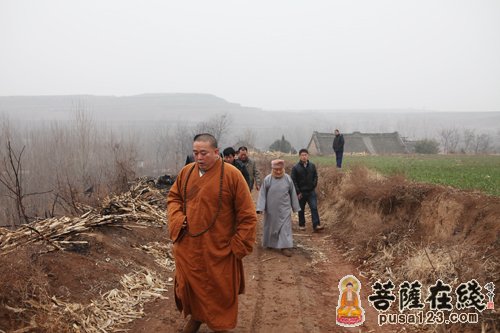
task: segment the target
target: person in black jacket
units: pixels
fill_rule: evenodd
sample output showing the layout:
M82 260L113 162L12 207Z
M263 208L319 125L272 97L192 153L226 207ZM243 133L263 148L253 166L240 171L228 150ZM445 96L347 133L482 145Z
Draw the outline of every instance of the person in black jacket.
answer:
M335 137L333 141L332 147L335 153L336 157L336 162L337 168L341 168L343 156L344 146L344 138L342 134L341 135L338 129L336 129L334 133L335 133Z
M245 180L249 187L250 189L250 176L248 171L245 165L240 161L236 159L235 158L236 152L232 147L228 147L223 150L223 155L224 161L236 167L242 174L245 179Z
M313 228L315 232L323 229L324 228L320 223L319 215L317 207L317 197L315 189L317 185L318 179L317 171L315 165L308 160L308 149L301 149L299 152L300 161L292 168L291 176L295 186L301 210L299 212L299 230L305 230L305 205L308 204L311 211Z

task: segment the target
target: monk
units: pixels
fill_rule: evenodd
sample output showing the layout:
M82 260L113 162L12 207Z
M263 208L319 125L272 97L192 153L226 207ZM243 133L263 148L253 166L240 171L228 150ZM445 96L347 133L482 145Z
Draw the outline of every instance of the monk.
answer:
M251 253L255 242L257 217L255 207L247 183L239 170L228 163L224 163L220 157L216 139L211 134L203 133L195 136L193 144L193 154L196 161L187 165L181 170L169 193L167 200L169 234L174 243L173 250L176 265L175 280L175 298L178 309L186 316L192 315L183 330L185 333L198 331L202 323L206 323L209 328L217 332L233 329L237 325L238 303L238 294L244 293L245 285L242 258Z
M257 205L257 213L264 212L264 221L262 243L263 248L271 248L280 249L283 255L288 257L292 256L291 248L293 248L292 225L291 213L299 211L300 207L293 181L289 175L285 173L285 161L280 159L271 161L272 173L266 176L260 189Z

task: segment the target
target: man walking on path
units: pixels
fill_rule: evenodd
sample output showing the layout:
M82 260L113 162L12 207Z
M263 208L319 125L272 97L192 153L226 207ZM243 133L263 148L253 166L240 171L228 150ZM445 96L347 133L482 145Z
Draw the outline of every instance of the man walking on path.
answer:
M191 316L183 331L185 333L197 332L202 323L206 323L211 330L222 331L236 328L238 311L238 294L243 293L245 288L242 258L251 253L255 242L257 218L253 201L247 184L239 170L226 164L220 157L216 139L212 135L204 133L195 136L193 144L194 163L189 164L182 169L170 190L167 200L169 234L174 243L173 250L176 265L174 294L178 309Z
M305 225L305 205L308 204L311 211L312 219L313 231L318 231L324 228L320 223L319 214L317 208L317 197L315 189L317 185L318 179L317 171L315 165L308 160L308 149L302 149L299 151L300 161L292 168L291 177L295 186L301 210L299 212L299 230L306 230Z
M336 157L336 162L337 168L341 168L343 156L344 146L344 138L343 136L337 128L335 131L335 137L333 141L332 147L335 153Z
M236 152L231 146L223 150L223 155L224 161L236 167L242 174L249 187L250 187L250 177L248 172L246 168L240 160L235 159Z
M264 220L262 244L263 247L280 249L284 255L290 257L292 254L290 250L293 246L292 225L291 213L299 211L300 207L293 182L290 176L284 170L285 164L284 160L273 160L271 164L272 168L272 173L266 176L263 182L263 185L260 190L256 209L258 213L264 212Z
M260 173L258 169L257 168L255 161L249 158L248 155L248 151L247 147L243 146L238 148L238 160L240 160L246 168L249 174L250 178L250 192L253 188L254 184L257 191L261 190L260 189L261 184Z

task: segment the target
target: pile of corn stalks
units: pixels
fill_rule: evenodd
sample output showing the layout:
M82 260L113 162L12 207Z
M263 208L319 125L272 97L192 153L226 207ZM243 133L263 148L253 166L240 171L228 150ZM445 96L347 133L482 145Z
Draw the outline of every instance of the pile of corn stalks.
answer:
M157 242L153 242L145 245L136 246L134 247L143 251L151 255L155 258L155 262L160 266L172 272L175 270L175 263L174 258L172 252L172 244L170 243L166 244Z
M128 222L150 225L152 224L161 225L166 224L165 196L158 190L150 186L144 182L140 182L132 187L130 191L117 196L105 199L101 208L96 209L88 207L88 211L78 217L67 217L51 218L24 225L13 231L0 227L0 255L8 253L23 245L43 241L52 250L58 249L62 250L69 245L79 243L71 240L71 236L88 231L93 228L105 225L124 226Z
M69 321L72 322L72 330L79 333L110 332L124 331L123 326L135 320L144 316L144 304L158 298L165 299L168 298L162 295L166 290L167 286L173 285L171 277L167 282L155 273L146 269L123 275L120 282L121 288L115 288L105 293L98 298L93 300L87 305L65 302L58 299L54 296L51 298L52 304L48 303L44 304L34 301L29 303L33 308L37 308L41 312L57 314ZM25 328L20 331L24 332L30 331L38 328L36 323L32 322L30 327Z
M165 199L165 195L145 182L139 182L131 187L130 191L105 199L100 208L86 207L87 212L77 217L65 217L45 219L25 225L13 231L0 227L0 256L16 250L21 246L33 243L41 243L47 245L49 251L66 249L71 246L80 245L87 242L72 239L76 235L87 232L94 228L105 225L122 227L128 229L127 224L140 224L156 227L163 227L167 222ZM38 301L34 299L28 301L30 309L38 309L38 312L70 320L73 332L111 332L124 331L123 326L128 323L145 315L143 309L145 303L158 298L166 298L163 294L167 291L167 287L172 285L173 278L164 279L156 272L144 268L122 276L120 288L110 290L87 304L70 303L55 297L50 298L50 303ZM163 244L155 242L136 247L153 256L160 266L170 271L176 269L171 250L171 244ZM29 326L15 332L27 332L38 329L36 321L32 320ZM10 308L15 312L27 311L23 308Z

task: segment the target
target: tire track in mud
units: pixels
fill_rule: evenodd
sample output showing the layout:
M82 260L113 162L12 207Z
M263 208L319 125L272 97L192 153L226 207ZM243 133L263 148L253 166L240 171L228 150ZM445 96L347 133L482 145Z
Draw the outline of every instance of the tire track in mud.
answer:
M251 322L251 332L292 332L313 331L309 329L304 330L305 319L303 315L302 306L303 294L300 288L300 272L294 267L298 258L287 258L277 251L258 248L256 276L256 289L249 290L249 293L253 293L256 297L255 308ZM241 317L245 317L244 312Z
M256 301L254 306L253 317L251 321L251 332L255 332L261 320L262 314L262 307L264 303L264 298L262 277L263 265L258 265L256 270L257 276L257 296ZM259 248L257 248L257 263L262 261L262 250ZM252 280L255 280L255 275L252 275Z

